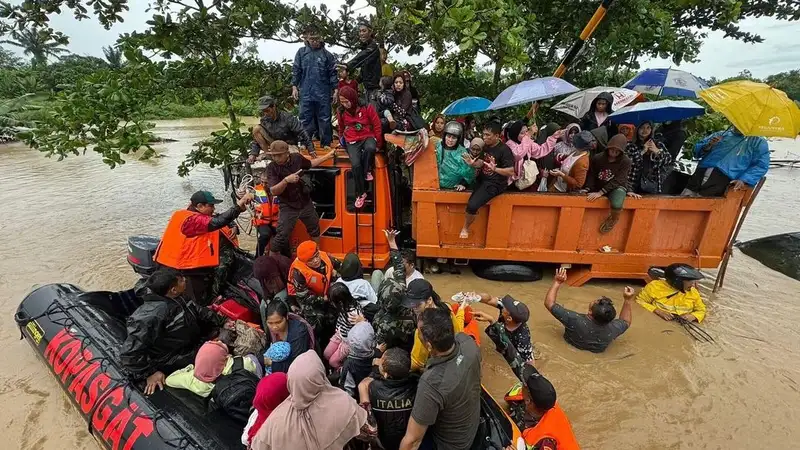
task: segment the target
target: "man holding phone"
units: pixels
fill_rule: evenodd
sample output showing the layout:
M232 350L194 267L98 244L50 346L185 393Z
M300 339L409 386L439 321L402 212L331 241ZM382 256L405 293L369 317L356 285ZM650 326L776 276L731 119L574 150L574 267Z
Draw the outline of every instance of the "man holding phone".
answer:
M333 151L321 157L310 160L298 153L290 154L288 145L285 141L277 140L271 143L269 153L273 160L267 167L267 179L271 193L279 198L280 208L276 236L272 240L271 254L280 253L290 257L289 238L298 220L303 222L312 240L318 243L320 235L319 218L314 208L310 195L310 188L301 182L301 176L303 171L320 165L334 156Z

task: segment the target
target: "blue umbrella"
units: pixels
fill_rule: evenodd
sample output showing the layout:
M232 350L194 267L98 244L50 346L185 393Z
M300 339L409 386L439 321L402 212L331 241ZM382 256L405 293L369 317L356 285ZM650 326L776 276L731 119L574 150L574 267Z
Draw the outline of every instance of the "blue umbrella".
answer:
M701 79L687 72L671 68L669 69L648 69L640 73L623 85L622 87L634 90L641 93L652 94L660 96L675 96L693 98L698 98L697 93L701 90L709 88L708 84Z
M662 123L668 121L680 120L705 114L705 108L692 101L688 100L672 101L674 100L659 100L661 101L644 102L622 108L614 112L609 116L614 123L622 124L623 123L639 124L646 121L650 121L656 123Z
M489 110L495 110L532 102L543 99L551 98L556 96L570 94L579 91L579 88L559 78L553 77L546 77L523 81L511 86L504 90L489 106Z
M477 97L471 96L469 97L465 97L457 100L448 105L442 112L442 114L456 116L482 112L486 111L491 103L491 100L481 97Z

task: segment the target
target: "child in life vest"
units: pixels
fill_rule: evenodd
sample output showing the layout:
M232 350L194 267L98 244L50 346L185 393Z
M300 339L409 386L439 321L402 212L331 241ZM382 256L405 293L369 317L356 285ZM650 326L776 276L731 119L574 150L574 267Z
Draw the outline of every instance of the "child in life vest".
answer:
M209 396L218 378L231 372L234 361L229 349L233 348L237 333L228 329L222 329L217 338L206 342L199 349L194 363L169 375L166 379L167 386L188 390L204 398ZM260 377L263 375L259 362L252 355L243 356L244 369Z

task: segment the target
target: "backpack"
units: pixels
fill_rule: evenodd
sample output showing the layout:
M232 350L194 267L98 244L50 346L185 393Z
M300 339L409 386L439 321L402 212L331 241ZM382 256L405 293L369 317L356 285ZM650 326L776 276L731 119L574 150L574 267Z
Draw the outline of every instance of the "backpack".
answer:
M221 376L216 382L209 397L209 410L221 409L229 416L243 425L247 423L250 413L259 380L257 376L245 369L242 357L234 357L232 369L228 375Z
M523 163L522 168L519 179L514 182L514 185L520 190L524 190L528 188L534 184L539 174L539 170L535 161L531 160L526 157Z

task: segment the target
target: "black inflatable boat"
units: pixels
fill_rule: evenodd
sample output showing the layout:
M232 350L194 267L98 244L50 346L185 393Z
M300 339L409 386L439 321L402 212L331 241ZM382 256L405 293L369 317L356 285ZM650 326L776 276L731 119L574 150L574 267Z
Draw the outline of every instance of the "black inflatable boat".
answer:
M86 422L89 430L105 448L117 450L166 449L243 449L240 439L244 427L219 410L208 410L204 399L188 391L168 387L150 396L143 395L143 385L127 379L119 362L119 349L126 337L126 319L141 303L134 289L120 292L85 292L72 284L50 284L38 288L27 295L18 308L15 318L24 338L28 341L52 373ZM502 449L520 436L518 428L484 389L482 397L482 433L485 437L484 449Z
M800 232L795 232L765 237L748 241L743 243L737 244L741 251L747 255L759 261L766 266L785 275L800 281Z

